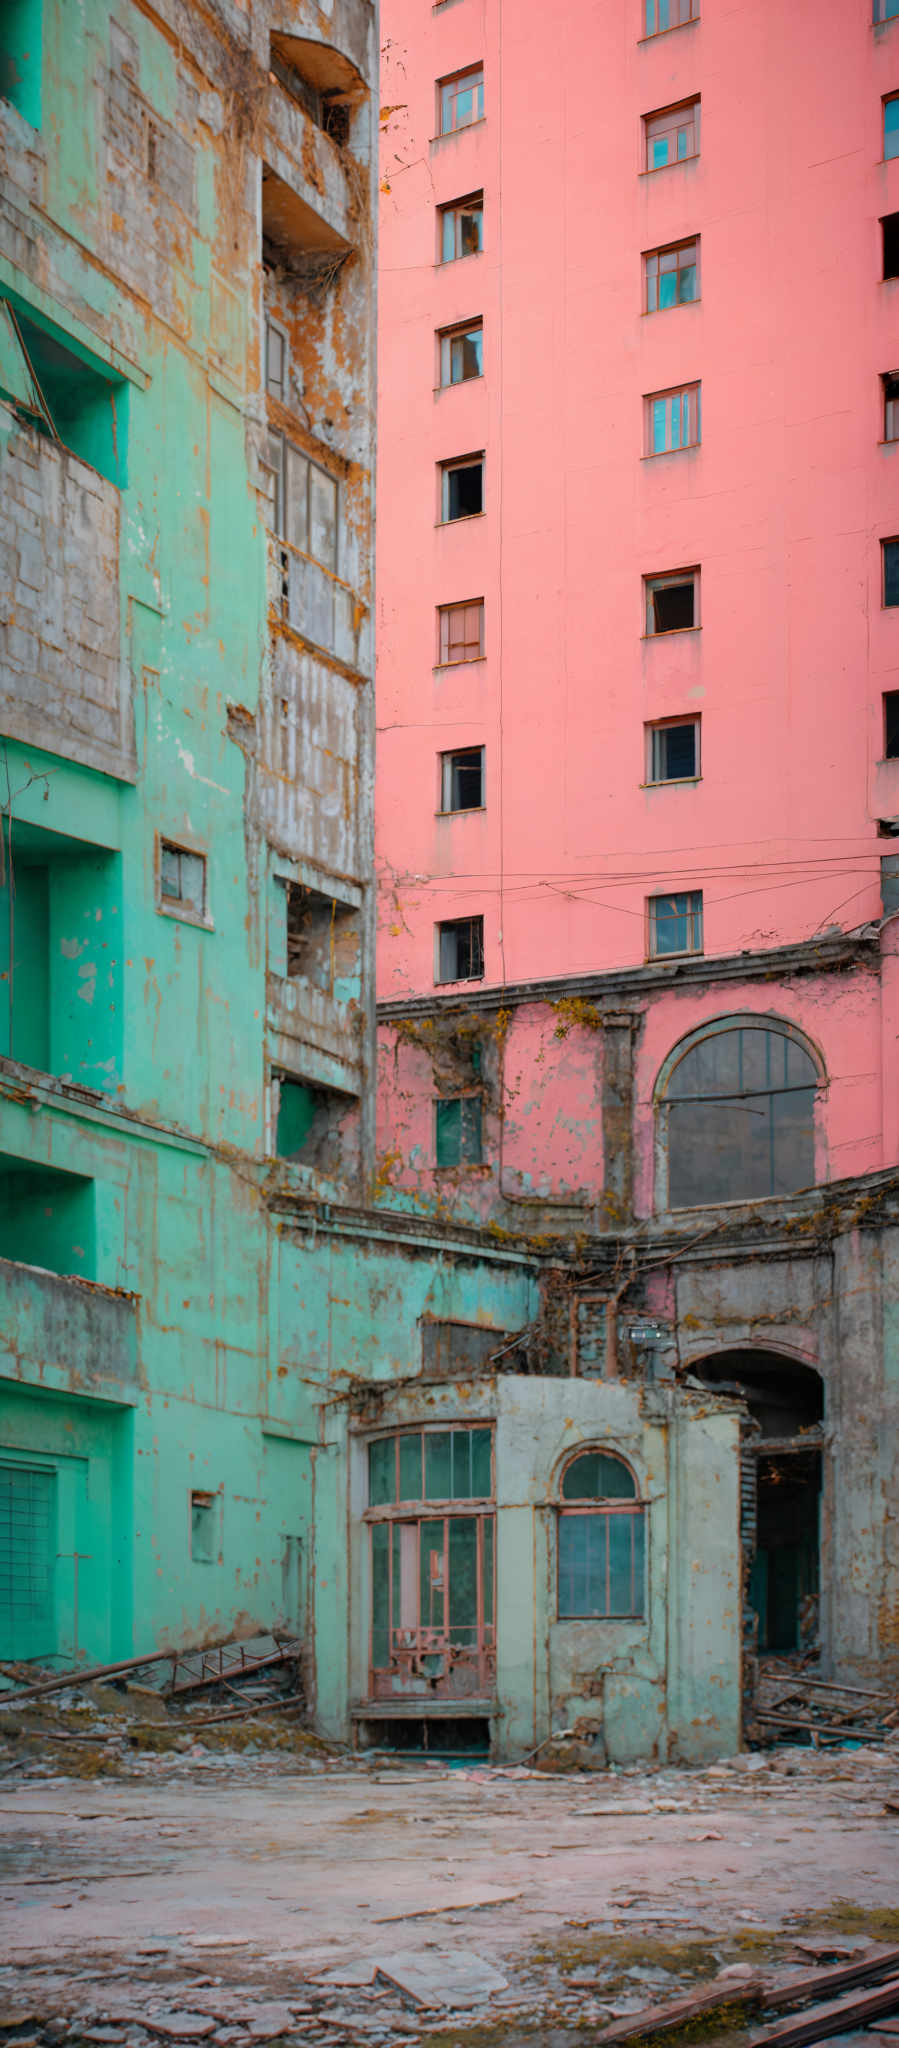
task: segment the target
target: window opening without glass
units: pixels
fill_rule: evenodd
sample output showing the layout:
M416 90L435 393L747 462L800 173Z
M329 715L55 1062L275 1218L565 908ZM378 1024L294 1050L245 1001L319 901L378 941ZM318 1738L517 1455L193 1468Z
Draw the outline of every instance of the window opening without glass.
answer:
M161 906L204 917L206 908L206 860L204 856L164 839L159 841L159 893Z
M884 374L882 380L884 408L883 437L885 441L893 441L899 439L899 373Z
M787 1031L768 1024L725 1020L688 1049L674 1067L663 1090L661 1139L668 1166L668 1205L672 1208L696 1207L721 1201L749 1200L790 1193L814 1183L814 1105L819 1073L806 1047Z
M317 645L333 649L335 638L335 581L338 569L339 500L337 479L281 434L270 434L268 460L274 476L273 532L280 541L281 605L284 616Z
M439 131L441 135L453 132L484 117L484 75L482 66L476 66L439 81Z
M645 1506L638 1500L634 1475L622 1459L604 1450L579 1454L566 1468L562 1481L558 1528L558 1615L560 1619L599 1619L642 1618L645 1610Z
M481 454L466 457L441 465L441 516L445 523L483 513L484 504L484 458Z
M482 1163L482 1101L479 1094L461 1097L438 1099L435 1104L435 1162L438 1167L455 1167Z
M482 808L484 804L484 747L476 747L446 753L441 756L441 808L444 813L457 812Z
M881 218L883 261L883 279L888 280L899 276L899 212Z
M684 449L699 444L701 440L701 384L695 383L690 385L648 395L644 401L645 413L645 454L652 456Z
M465 603L438 607L438 662L443 666L480 658L484 652L484 601L480 599Z
M436 981L440 983L484 978L484 950L483 915L439 923L436 928L437 940L437 966Z
M698 156L700 147L700 97L689 100L645 116L643 121L645 144L645 167L647 171L655 171Z
M889 608L899 606L899 539L891 538L881 542L883 573L883 606Z
M653 784L681 780L697 779L699 775L699 737L700 723L698 719L686 719L647 727L647 781Z
M440 246L440 261L446 263L483 251L483 193L477 193L466 199L459 200L439 210Z
M648 901L648 956L653 959L679 955L701 953L703 945L703 904L702 891L653 896Z
M285 333L276 323L267 318L265 332L266 391L281 402L285 402L287 395L287 339Z
M644 0L644 33L647 38L664 33L699 18L700 12L700 0Z
M644 578L644 585L646 606L645 619L646 636L654 637L662 634L695 628L699 623L699 588L700 572L698 568L676 571L666 575Z
M393 1697L406 1691L441 1698L488 1697L495 1681L494 1529L492 1431L488 1426L460 1428L450 1426L404 1432L373 1440L368 1447L371 1602L370 1681L371 1697Z
M884 730L884 759L899 759L899 691L883 693Z
M644 276L644 311L650 313L693 302L699 297L699 243L697 237L693 239L645 253L643 258Z
M481 318L441 331L439 335L440 365L440 385L444 387L483 375L483 324Z

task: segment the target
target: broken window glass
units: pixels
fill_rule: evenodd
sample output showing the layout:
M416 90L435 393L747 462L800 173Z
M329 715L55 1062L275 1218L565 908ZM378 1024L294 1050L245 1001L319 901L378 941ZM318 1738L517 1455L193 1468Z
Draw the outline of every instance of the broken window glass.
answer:
M482 456L478 455L453 464L444 464L442 474L442 519L446 522L482 514L484 506L484 465Z
M814 1106L818 1076L812 1057L796 1039L766 1026L735 1025L721 1027L692 1047L676 1065L666 1091L669 1206L679 1208L792 1193L814 1183Z
M483 193L478 193L470 198L458 201L440 211L440 249L441 261L450 262L481 251L483 247Z
M442 810L446 813L482 808L484 803L484 748L479 747L465 749L445 754L441 758L442 767L441 784Z
M444 922L437 926L438 954L436 979L438 983L482 978L484 973L484 953L483 916Z
M646 635L652 637L671 632L692 629L698 625L699 569L687 569L666 575L645 578L646 608Z
M899 691L885 692L883 697L884 717L884 759L899 759Z
M483 335L482 320L469 322L466 326L444 331L440 337L440 379L442 387L479 377L483 374Z
M176 906L196 916L203 917L205 910L206 871L205 856L187 850L163 839L159 844L159 881L160 901L167 908Z
M883 572L883 607L894 607L899 605L899 539L890 539L882 542Z

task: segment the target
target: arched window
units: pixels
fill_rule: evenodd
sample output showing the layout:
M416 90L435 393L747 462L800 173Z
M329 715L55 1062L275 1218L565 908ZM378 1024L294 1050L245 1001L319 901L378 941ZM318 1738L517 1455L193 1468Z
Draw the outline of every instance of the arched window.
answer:
M558 1618L642 1618L645 1607L645 1508L638 1500L634 1475L622 1459L608 1451L592 1450L581 1453L567 1465L562 1478L558 1539Z
M720 1020L692 1039L678 1058L676 1052L659 1089L660 1133L667 1170L667 1207L677 1209L788 1194L814 1183L814 1107L819 1071L803 1040L788 1026L775 1020L734 1017Z

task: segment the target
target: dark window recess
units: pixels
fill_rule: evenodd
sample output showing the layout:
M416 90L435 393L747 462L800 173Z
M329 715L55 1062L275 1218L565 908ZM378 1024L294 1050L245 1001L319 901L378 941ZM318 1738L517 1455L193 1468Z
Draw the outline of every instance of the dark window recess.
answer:
M692 628L696 624L695 610L695 580L692 573L682 580L666 579L650 579L647 588L647 630L650 636Z
M361 1723L367 1745L393 1752L450 1756L460 1755L486 1757L490 1749L490 1724L488 1718L466 1715L460 1718L446 1717L422 1719L401 1717Z
M652 746L650 779L653 783L696 778L698 772L697 749L697 722L692 720L681 724L654 728L651 735Z
M194 1562L215 1563L218 1547L218 1494L213 1492L193 1490L190 1497L191 1527L191 1557Z
M301 105L315 124L323 130L341 148L349 142L351 107L345 96L339 92L319 90L273 46L270 59L271 69L289 94Z
M190 851L165 840L160 840L159 856L160 898L164 906L175 906L201 917L206 913L206 857Z
M435 1158L438 1167L454 1167L482 1163L482 1103L479 1095L439 1100L435 1103Z
M422 1372L429 1376L452 1378L478 1371L508 1346L510 1341L507 1333L491 1328L447 1320L423 1318L421 1324ZM508 1350L504 1363L508 1369L517 1354Z
M883 255L883 276L885 280L899 276L899 212L881 218Z
M484 978L484 960L483 916L477 916L441 923L438 927L438 980L440 983Z
M714 1031L686 1052L675 1068L667 1088L669 1200L672 1209L787 1194L814 1184L814 1109L818 1074L809 1053L795 1039L765 1026L733 1025Z
M345 1170L348 1151L351 1146L351 1127L358 1105L355 1097L275 1073L273 1078L277 1084L277 1116L275 1146L278 1157L301 1159L303 1166L327 1174Z
M474 462L447 469L444 473L444 515L446 522L483 513L483 462L479 459Z
M890 608L899 606L899 539L882 541L883 569L883 605Z
M899 759L899 691L884 693L883 699L884 719L884 759Z
M286 971L289 978L301 977L325 993L334 993L335 983L358 972L358 913L348 906L301 883L290 881L286 888Z
M444 812L454 812L480 808L484 806L484 750L479 747L442 755L442 796L441 807Z
M889 441L899 440L899 374L885 374L882 378L884 397L884 440Z

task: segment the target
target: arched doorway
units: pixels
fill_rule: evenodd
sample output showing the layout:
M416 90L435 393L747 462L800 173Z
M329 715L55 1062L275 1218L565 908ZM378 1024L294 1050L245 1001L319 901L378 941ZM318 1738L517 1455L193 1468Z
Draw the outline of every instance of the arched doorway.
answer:
M746 1348L716 1354L691 1364L691 1372L711 1387L743 1397L749 1413L743 1436L741 1484L741 1532L743 1548L746 1649L761 1656L808 1658L819 1650L820 1582L820 1501L822 1480L824 1385L815 1369L784 1355Z

